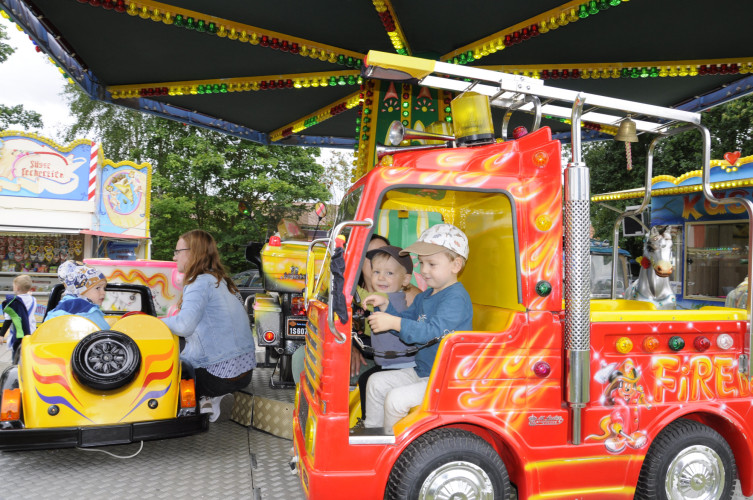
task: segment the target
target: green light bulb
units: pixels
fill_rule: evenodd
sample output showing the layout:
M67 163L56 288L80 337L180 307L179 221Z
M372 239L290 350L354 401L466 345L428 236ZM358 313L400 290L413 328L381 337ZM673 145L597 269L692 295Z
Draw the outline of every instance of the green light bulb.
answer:
M542 280L537 283L535 288L538 295L542 297L546 297L551 293L552 289L552 285L547 281Z
M669 348L674 351L678 351L682 350L685 346L685 342L683 338L679 336L674 336L669 339L668 344Z

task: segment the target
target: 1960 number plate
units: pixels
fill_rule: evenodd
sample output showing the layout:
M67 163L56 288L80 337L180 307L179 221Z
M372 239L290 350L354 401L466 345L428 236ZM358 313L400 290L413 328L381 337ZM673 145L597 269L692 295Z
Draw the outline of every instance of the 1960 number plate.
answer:
M306 325L307 321L304 319L288 319L288 325L287 336L295 336L304 337L306 334Z

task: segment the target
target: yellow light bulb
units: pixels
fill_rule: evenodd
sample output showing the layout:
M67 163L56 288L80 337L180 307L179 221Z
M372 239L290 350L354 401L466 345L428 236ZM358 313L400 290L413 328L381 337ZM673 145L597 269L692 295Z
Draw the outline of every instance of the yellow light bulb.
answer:
M536 218L535 223L536 227L541 231L548 231L552 226L552 220L548 215L544 214Z
M617 351L623 354L630 352L633 348L633 343L631 339L627 337L620 337L616 343L616 347Z

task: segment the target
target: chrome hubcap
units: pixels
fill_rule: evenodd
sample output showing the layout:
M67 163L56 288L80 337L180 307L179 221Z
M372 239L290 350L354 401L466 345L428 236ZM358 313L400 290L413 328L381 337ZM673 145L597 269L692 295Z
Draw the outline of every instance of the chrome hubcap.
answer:
M443 465L428 476L424 482L419 493L419 499L428 500L493 500L494 494L491 480L485 471L476 465L465 461L455 461Z
M113 375L118 373L124 369L130 360L127 348L121 343L110 339L103 339L92 344L86 351L85 356L86 364L91 371L100 375Z
M697 444L684 449L673 460L669 466L665 483L665 491L669 499L676 500L715 500L721 498L725 483L725 470L721 457L711 448Z

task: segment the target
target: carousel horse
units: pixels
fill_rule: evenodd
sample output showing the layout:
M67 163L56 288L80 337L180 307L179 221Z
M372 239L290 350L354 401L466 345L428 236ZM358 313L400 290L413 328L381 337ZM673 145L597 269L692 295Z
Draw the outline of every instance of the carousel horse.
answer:
M644 243L643 254L640 260L641 267L638 279L630 285L625 294L626 299L646 301L651 302L656 305L657 309L676 309L676 296L670 285L669 278L673 270L672 259L672 238L667 226L653 226L650 231Z

